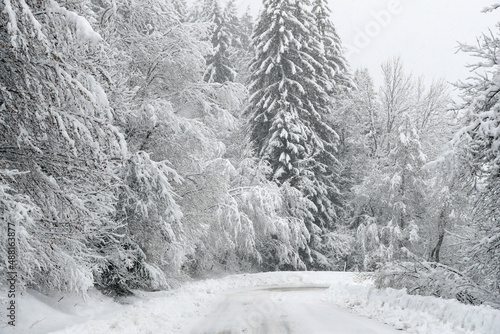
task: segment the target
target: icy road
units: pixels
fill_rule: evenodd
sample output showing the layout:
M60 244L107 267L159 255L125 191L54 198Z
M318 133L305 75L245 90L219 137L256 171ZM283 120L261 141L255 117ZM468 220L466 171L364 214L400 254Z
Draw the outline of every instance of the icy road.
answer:
M296 287L283 287L250 289L228 294L223 297L216 303L216 307L193 327L188 334L231 334L235 333L254 334L285 334L292 333L303 334L307 333L312 334L366 334L403 333L394 328L369 319L354 315L346 310L321 300L329 286L298 286Z

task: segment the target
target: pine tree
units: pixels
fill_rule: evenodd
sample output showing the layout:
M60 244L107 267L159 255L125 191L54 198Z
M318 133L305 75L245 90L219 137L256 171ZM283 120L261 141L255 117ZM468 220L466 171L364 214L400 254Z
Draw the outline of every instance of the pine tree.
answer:
M325 57L329 63L334 72L329 74L333 75L332 79L336 86L337 91L344 87L353 88L354 84L348 63L343 54L343 52L341 40L331 20L331 12L328 6L327 0L314 0L312 6L312 11L315 17L317 27L321 37L321 40L324 46Z
M253 54L253 49L251 44L251 40L253 29L254 18L252 17L249 6L244 14L238 19L237 23L238 25L232 30L233 38L233 47L230 53L230 60L234 67L237 74L236 81L247 85L251 74L249 69Z
M331 100L328 94L332 87L328 73L332 71L325 58L320 36L312 15L301 1L287 0L270 0L264 2L264 8L258 21L253 38L253 43L256 53L251 67L253 72L250 87L251 95L247 112L249 116L250 140L257 155L270 163L271 171L268 177L281 185L287 183L299 190L314 204L314 220L307 223L312 236L311 243L313 249L320 249L322 229L331 229L336 220L337 209L340 205L339 192L335 184L337 176L338 161L335 156L337 134L324 120L331 110Z
M103 33L113 48L110 53L113 57L111 72L116 81L112 94L112 104L120 116L119 123L126 136L130 154L119 175L123 182L120 193L117 216L126 226L128 236L142 257L129 275L113 267L113 278L128 280L134 287L154 289L166 279L187 274L204 274L215 267L235 269L250 263L258 267L260 255L255 246L255 239L272 240L266 229L257 234L253 233L255 222L246 218L245 205L231 191L231 179L235 173L234 168L228 160L221 157L225 154L224 145L217 139L236 127L234 115L241 107L241 101L246 95L244 88L237 84L217 84L204 82L205 59L210 49L208 25L203 22L180 23L169 13L162 0L151 0L146 3L130 3L112 17ZM277 248L297 252L293 241ZM143 22L149 22L154 33L150 34L141 29ZM137 269L148 269L142 282L138 279ZM134 21L122 13L134 12ZM292 233L285 229L280 229L286 237ZM157 13L169 14L165 18ZM259 204L249 203L250 208ZM292 264L294 259L285 259ZM123 38L129 43L124 45ZM150 270L158 268L162 271Z
M254 19L251 13L250 7L247 7L245 12L239 20L240 24L239 33L239 42L242 49L248 51L252 50L252 36L254 23Z
M227 29L231 34L231 46L239 46L240 42L239 39L240 31L239 33L240 27L240 20L238 17L237 9L235 0L229 0L223 9L223 14L225 22Z
M224 83L228 81L234 81L235 73L231 66L230 67L228 50L232 43L232 38L230 30L230 26L228 20L228 14L232 12L227 12L222 9L218 0L211 0L205 2L204 12L207 17L207 22L209 22L213 25L212 29L213 29L211 40L214 52L207 60L207 69L204 77L205 81L209 82Z

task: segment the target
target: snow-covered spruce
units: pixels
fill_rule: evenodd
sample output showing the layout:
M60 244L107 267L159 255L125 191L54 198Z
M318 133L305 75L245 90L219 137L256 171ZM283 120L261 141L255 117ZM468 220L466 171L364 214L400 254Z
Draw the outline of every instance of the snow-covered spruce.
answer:
M335 155L338 136L326 121L326 117L331 111L332 104L329 94L333 84L330 80L334 71L326 60L322 40L310 9L301 2L292 0L264 1L264 8L257 22L253 37L253 43L256 53L251 68L253 72L251 77L249 106L246 112L249 118L250 140L257 156L267 161L271 167L271 172L268 177L278 184L287 184L299 190L311 204L309 210L313 219L305 217L304 221L311 235L310 245L315 259L323 258L325 251L322 247L323 241L321 235L332 229L336 222L340 204L340 195L337 187L338 169L339 164ZM331 267L332 263L314 260L308 252L303 258L312 266Z

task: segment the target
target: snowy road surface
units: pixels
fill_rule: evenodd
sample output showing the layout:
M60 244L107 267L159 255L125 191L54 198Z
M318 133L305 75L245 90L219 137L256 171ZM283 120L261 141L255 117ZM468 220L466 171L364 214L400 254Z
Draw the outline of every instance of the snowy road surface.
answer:
M234 334L238 333L251 334L285 334L292 333L303 334L307 333L312 334L366 334L403 333L393 328L375 321L355 315L344 309L339 308L321 300L329 286L300 286L294 287L258 288L231 293L221 298L216 307L192 328L188 334Z
M375 289L369 276L352 273L326 272L272 272L266 273L236 275L187 283L176 289L156 292L136 291L135 296L125 298L118 303L96 291L90 291L87 297L57 293L47 296L29 290L17 300L18 308L16 328L9 328L5 322L0 324L0 333L45 334L222 334L256 334L294 333L303 334L371 334L382 333L443 334L500 334L500 311L489 307L464 305L455 300L409 295L403 290ZM5 314L0 313L5 320Z

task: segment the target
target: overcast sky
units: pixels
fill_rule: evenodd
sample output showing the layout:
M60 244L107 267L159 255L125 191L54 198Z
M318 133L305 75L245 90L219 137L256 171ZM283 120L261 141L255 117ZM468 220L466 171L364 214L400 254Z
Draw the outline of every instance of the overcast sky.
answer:
M500 19L500 11L486 14L480 12L483 8L496 2L492 0L351 0L330 0L333 21L347 50L348 59L354 69L366 66L378 84L380 81L380 64L392 56L401 56L407 70L415 75L424 75L429 82L434 78L442 78L451 83L468 76L468 71L463 65L473 62L472 58L462 54L456 54L458 42L475 43L476 37L489 28L494 29L496 24ZM260 0L241 0L241 8L250 6L256 14L262 3Z

